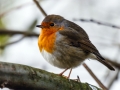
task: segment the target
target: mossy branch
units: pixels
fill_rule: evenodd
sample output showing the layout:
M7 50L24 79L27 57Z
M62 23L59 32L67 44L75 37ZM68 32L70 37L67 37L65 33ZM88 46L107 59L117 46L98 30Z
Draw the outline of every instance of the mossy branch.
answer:
M16 90L102 90L100 89L95 86L91 85L87 83L83 83L72 80L67 79L56 74L52 73L39 69L24 65L9 63L4 62L0 62L0 87L3 88L5 87Z

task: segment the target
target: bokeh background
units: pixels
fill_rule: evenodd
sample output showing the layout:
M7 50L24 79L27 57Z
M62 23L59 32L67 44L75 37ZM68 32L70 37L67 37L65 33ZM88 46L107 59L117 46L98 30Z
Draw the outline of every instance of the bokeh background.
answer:
M62 16L67 19L72 21L80 25L88 34L90 38L90 39L104 57L108 58L113 61L120 63L120 29L118 29L110 27L89 22L82 22L78 20L81 19L93 19L101 22L108 23L115 25L120 26L120 0L38 0L42 7L48 15L49 14L57 14ZM45 17L40 11L32 0L0 0L0 28L3 28L7 30L21 31L25 31L34 32L39 34L40 33L40 29L35 27L35 25L42 23L41 22L44 18ZM0 61L15 63L17 63L27 65L38 68L43 69L47 71L55 73L59 73L63 71L63 69L60 69L51 65L47 62L44 59L41 55L38 48L37 39L39 37L24 37L23 39L16 43L0 48ZM97 77L101 80L103 84L111 90L120 90L120 74L119 69L116 68L116 71L112 71L108 70L105 66L98 62L93 60L85 60L86 64L90 67ZM92 77L89 74L84 68L82 65L73 70L70 78L73 79L77 78L77 74L80 78L81 82L87 82L91 84L95 85L99 87ZM1 46L11 42L17 41L23 37L22 35L6 36L8 35L0 35L0 44ZM10 90L6 88L4 89L1 90ZM69 73L67 72L64 74L66 75ZM77 21L73 20L76 19Z

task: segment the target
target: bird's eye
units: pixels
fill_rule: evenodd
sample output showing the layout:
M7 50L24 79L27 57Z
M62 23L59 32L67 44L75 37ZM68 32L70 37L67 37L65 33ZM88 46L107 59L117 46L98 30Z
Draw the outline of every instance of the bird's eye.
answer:
M50 23L50 26L54 26L54 23Z

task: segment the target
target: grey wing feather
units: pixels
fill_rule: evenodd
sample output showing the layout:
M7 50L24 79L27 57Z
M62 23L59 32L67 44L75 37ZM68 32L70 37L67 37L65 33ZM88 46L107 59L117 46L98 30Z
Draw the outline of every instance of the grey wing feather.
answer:
M81 48L86 52L90 52L96 55L97 57L102 59L103 61L104 59L100 54L96 48L90 41L87 34L82 33L80 34L81 33L77 31L69 27L69 28L62 30L59 31L59 33L63 35L68 37L69 38L74 40L75 41L79 42L80 46L79 44L80 48ZM81 27L81 29L82 29L82 28ZM87 38L86 39L86 37L87 37ZM77 46L78 46L78 45L77 44Z
M71 28L68 29L60 30L59 33L65 36L66 36L71 39L78 40L80 39L79 33L76 31L75 31Z
M78 33L78 31L73 29L69 27L69 28L62 30L59 31L59 33L69 38L70 39L72 39L74 41L79 42L80 45L75 46L78 47L78 46L83 49L83 51L90 53L94 53L93 54L97 56L95 57L97 57L99 62L100 62L106 66L111 70L116 70L107 62L106 61L100 54L96 47L93 45L89 39L88 35L87 34L83 32L80 34L80 30ZM81 27L80 29L83 31L84 31Z
M96 55L98 59L105 60L100 54L96 47L92 44L90 40L82 40L80 41L81 45L80 44L81 48L82 48L87 51L92 53Z
M89 39L89 38L86 32L78 25L73 22L66 20L65 21L64 19L63 24L67 31L71 30L69 31L74 33L72 34L75 35L77 35L78 38L79 35L80 38L78 39L83 38ZM64 31L63 30L63 32L64 32ZM67 35L68 35L68 34L67 33ZM76 36L75 36L75 37L76 37Z

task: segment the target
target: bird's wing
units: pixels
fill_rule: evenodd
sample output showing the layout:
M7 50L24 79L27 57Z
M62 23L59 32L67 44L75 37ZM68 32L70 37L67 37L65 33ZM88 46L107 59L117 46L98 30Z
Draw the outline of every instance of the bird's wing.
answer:
M78 47L82 49L83 49L83 51L90 53L92 53L96 55L98 59L99 57L101 60L105 60L104 59L100 54L96 48L91 42L89 39L87 34L83 32L81 34L79 30L79 33L78 31L73 29L74 28L67 27L69 28L63 29L65 30L60 30L59 33L67 37L72 40L73 45L74 47ZM80 27L81 31L85 31L81 28Z
M83 33L78 32L75 30L71 28L66 28L68 29L61 30L58 32L66 37L68 37L68 39L72 41L72 46L75 47L80 48L85 52L89 53L93 53L98 59L97 60L106 66L111 70L116 70L107 62L106 61L100 54L96 47L92 44L87 35L87 39L86 36L87 34L83 32Z

